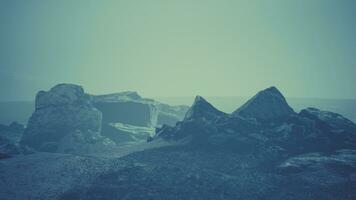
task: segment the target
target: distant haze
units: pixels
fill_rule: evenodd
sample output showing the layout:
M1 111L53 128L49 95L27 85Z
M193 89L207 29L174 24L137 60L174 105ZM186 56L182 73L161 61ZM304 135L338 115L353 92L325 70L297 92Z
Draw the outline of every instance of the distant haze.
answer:
M169 96L173 97L194 96L198 94L204 96L252 96L258 91L273 85L278 87L285 96L292 97L310 97L340 99L356 99L356 37L356 0L307 0L293 1L277 0L273 1L175 0L130 1L108 0L45 1L35 0L10 0L0 1L0 101L15 100L33 100L37 90L47 90L58 83L67 82L83 85L86 91L93 94L99 94L129 90L137 91L145 97Z

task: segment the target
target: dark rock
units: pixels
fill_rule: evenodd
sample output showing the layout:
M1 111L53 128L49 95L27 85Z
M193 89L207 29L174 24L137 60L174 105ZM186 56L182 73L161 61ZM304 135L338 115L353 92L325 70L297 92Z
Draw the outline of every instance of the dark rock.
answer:
M187 112L185 116L184 120L193 120L201 118L210 121L215 121L223 117L228 115L220 111L213 106L202 97L197 95L193 104Z
M13 142L13 141L7 138L0 136L0 159L8 158L16 155L25 154L30 154L34 152L32 149L25 147Z
M20 140L25 129L23 125L16 122L12 122L9 126L0 124L0 136L4 137L10 140L14 143L18 143Z
M222 149L239 152L254 154L254 156L262 156L267 159L280 157L271 149L282 149L283 156L288 155L295 155L303 153L319 151L324 152L330 152L344 148L356 148L356 131L354 123L338 114L311 109L304 110L299 114L295 113L289 106L281 93L276 88L272 87L260 92L239 109L230 115L223 113L215 108L201 97L197 97L194 103L187 113L185 119L174 126L165 126L160 129L156 129L156 134L150 139L161 138L171 141L176 141L187 137L191 137L191 141L190 145L201 147L208 145L210 149Z
M277 88L271 87L258 93L248 101L242 106L232 113L235 116L241 116L247 118L253 118L259 120L271 120L286 117L294 113L293 109L289 106L284 97Z

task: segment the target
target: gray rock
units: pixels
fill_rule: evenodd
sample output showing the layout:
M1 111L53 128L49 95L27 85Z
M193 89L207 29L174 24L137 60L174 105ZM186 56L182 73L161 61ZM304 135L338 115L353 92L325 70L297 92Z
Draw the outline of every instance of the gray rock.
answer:
M63 144L62 140L71 134L79 132L84 135L95 133L100 135L102 115L100 111L93 106L89 95L85 94L83 88L79 86L71 84L61 84L57 85L47 92L41 90L36 97L36 107L34 112L30 118L20 144L28 146L37 150L56 152L60 150ZM105 146L101 137L96 137L95 142ZM73 148L75 148L76 144L73 144Z

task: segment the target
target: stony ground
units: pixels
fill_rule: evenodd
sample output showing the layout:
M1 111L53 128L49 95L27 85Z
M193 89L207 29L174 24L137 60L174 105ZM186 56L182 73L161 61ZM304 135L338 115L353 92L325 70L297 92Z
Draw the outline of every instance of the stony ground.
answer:
M151 146L141 144L126 152L120 151L103 154L77 156L68 154L36 153L25 156L16 156L12 158L0 160L0 196L2 200L23 199L178 199L334 199L356 199L356 150L342 150L329 154L312 153L297 156L267 165L252 155L244 155L231 152L211 151L192 149L180 145L170 146L159 144Z

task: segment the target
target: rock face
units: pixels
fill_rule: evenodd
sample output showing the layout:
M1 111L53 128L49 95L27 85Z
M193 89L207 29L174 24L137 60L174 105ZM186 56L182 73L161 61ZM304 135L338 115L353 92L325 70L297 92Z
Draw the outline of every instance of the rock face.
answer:
M79 86L71 84L61 84L57 85L47 92L43 91L38 92L36 97L35 110L29 120L21 141L21 145L25 145L40 151L58 152L59 150L66 151L63 147L63 140L76 142L73 144L67 146L72 146L70 151L75 152L76 145L84 145L96 143L103 143L104 139L100 136L102 116L101 112L92 105L89 95L85 94L83 88ZM90 143L85 143L84 140L78 139L83 137L90 141ZM73 138L73 140L67 138L69 137Z
M158 121L163 122L175 123L179 120L183 119L187 107L181 106L171 106L157 102L153 100L140 97L136 92L126 92L104 95L90 95L86 94L81 86L70 84L59 84L47 91L39 91L36 97L35 110L28 122L27 127L21 140L21 144L35 149L40 151L74 153L91 152L97 150L109 148L115 145L114 142L120 145L132 142L145 141L146 138L153 133L154 127L158 125Z
M136 92L127 91L127 92L116 93L112 94L100 95L94 95L93 98L94 105L103 113L103 123L114 123L118 122L135 126L150 127L154 127L159 125L168 124L172 124L174 125L177 121L182 120L189 107L187 106L172 106L155 101L151 99L143 98Z
M190 135L194 135L196 138L200 134L203 139L205 134L209 134L210 131L216 131L212 125L211 127L211 123L213 123L217 120L227 117L227 114L220 111L213 106L202 97L197 95L193 104L187 112L185 116L183 121L179 122L173 127L166 125L156 129L156 133L155 138L160 137L170 140L171 139L175 140L183 138ZM154 138L150 138L147 140L151 140Z
M201 97L197 97L191 108L183 121L178 122L176 126L165 126L156 130L155 136L149 139L150 141L156 138L163 138L166 140L179 140L190 136L195 143L199 143L198 147L202 147L207 144L210 149L216 148L227 149L234 151L249 153L259 153L263 154L270 152L270 157L285 154L292 155L316 151L329 152L344 148L356 148L356 125L349 120L338 114L311 108L303 110L298 114L293 111L288 105L284 97L274 86L258 93L245 104L230 115L219 111Z
M103 114L103 123L114 123L118 122L132 125L137 126L144 126L148 127L155 126L157 122L157 110L150 100L145 100L140 97L136 92L122 92L124 93L119 93L103 95L93 96L93 100L94 104Z
M184 120L192 120L200 118L202 118L209 121L214 121L221 118L221 117L226 116L226 114L220 111L213 106L202 97L197 95L193 104L186 114Z
M294 113L293 109L289 106L284 97L279 91L276 87L271 87L258 93L242 106L232 113L235 116L241 116L247 118L253 118L259 120L269 120L278 118L282 118L290 115Z
M151 99L142 98L140 95L135 92L123 92L119 93L92 96L94 104L103 114L102 135L111 139L120 145L135 142L144 142L148 136L152 135L154 131L154 127L163 125L164 124L175 124L177 121L182 120L188 108L187 106L172 106L155 101Z

